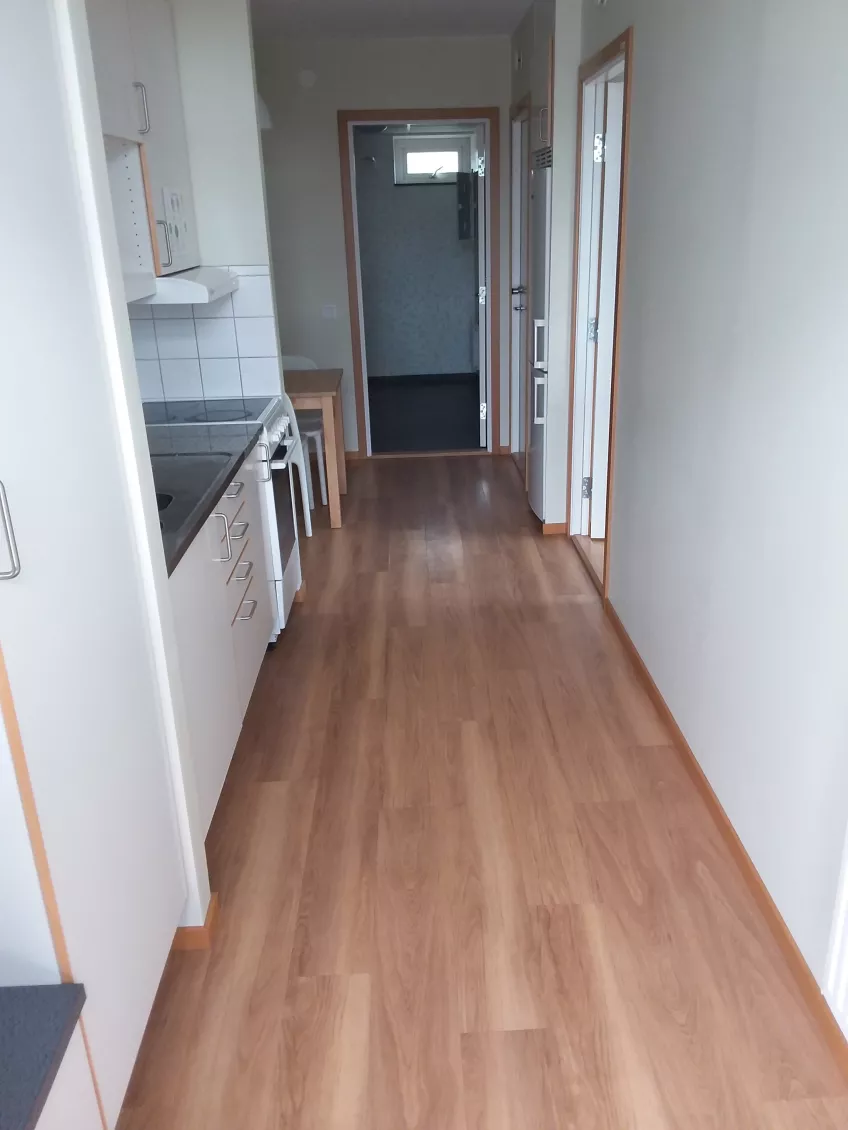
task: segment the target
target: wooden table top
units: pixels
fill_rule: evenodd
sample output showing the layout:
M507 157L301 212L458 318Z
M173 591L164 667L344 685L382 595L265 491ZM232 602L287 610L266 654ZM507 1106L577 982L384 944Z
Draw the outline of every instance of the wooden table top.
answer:
M284 384L285 390L290 397L301 396L310 396L333 395L338 392L342 379L343 369L331 369L291 370L284 371Z

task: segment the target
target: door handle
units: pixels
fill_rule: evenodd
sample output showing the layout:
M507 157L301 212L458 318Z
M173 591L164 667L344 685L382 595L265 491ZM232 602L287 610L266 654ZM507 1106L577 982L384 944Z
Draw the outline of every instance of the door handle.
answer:
M4 484L0 480L0 523L7 545L10 561L10 568L0 571L0 580L14 579L21 573L21 567L12 520Z
M534 319L534 336L533 367L538 368L545 368L547 364L546 349L546 320L542 319ZM542 349L540 351L540 331L543 343Z
M547 379L545 376L534 376L534 395L533 399L534 403L534 415L533 424L545 424L546 420L546 403L541 414L539 411L539 388L546 389Z
M142 135L149 133L151 127L146 87L144 83L136 81L131 85L141 92L142 102L142 106L144 114L145 122L144 128L139 128L138 133Z

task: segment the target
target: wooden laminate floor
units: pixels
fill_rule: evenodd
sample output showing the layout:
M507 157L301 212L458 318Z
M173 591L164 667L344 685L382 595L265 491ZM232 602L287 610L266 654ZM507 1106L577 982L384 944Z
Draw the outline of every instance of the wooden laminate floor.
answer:
M596 593L567 538L541 539L510 461L484 458L377 461L352 467L342 530L319 528L304 552L309 597L265 663L208 843L213 886L221 897L220 926L212 953L175 953L168 964L120 1124L122 1130L729 1130L834 1130L848 1126L846 1087L757 908L604 616Z

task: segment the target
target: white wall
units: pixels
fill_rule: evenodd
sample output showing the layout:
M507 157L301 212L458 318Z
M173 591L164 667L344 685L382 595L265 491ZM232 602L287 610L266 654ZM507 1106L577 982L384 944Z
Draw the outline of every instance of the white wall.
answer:
M501 327L501 437L508 443L509 379L509 284L508 280L510 51L508 37L395 40L256 41L258 87L268 106L274 129L263 134L269 215L283 352L312 357L319 365L344 367L343 395L346 447L357 448L352 349L349 319L337 121L338 109L375 109L500 106L501 112ZM325 306L335 306L336 318L321 317Z
M841 143L848 109L848 9L843 0L753 0L743 5L727 0L612 0L602 9L587 1L584 10L584 55L590 55L633 23L635 42L627 260L624 282L616 467L611 523L611 599L817 978L822 979L848 815L848 595L848 444L847 227L848 151Z

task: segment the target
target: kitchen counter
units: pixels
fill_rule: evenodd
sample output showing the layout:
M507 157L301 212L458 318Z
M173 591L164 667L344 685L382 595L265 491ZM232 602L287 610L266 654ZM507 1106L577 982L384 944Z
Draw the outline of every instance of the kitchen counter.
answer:
M80 1015L85 998L84 986L72 984L0 988L0 1130L30 1130L36 1124Z
M159 516L169 577L221 498L227 486L261 436L262 424L253 422L210 426L163 424L147 424L147 435L157 499L160 505Z

